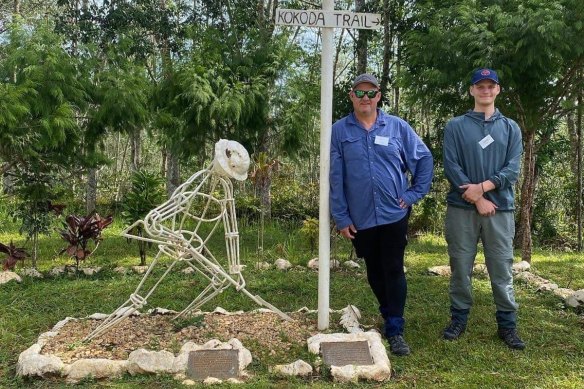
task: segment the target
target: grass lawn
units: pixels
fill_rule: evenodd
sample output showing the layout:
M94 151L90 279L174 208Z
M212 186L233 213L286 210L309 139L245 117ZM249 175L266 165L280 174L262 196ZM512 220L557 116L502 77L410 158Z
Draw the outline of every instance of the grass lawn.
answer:
M516 293L519 304L519 331L528 347L521 352L509 350L497 337L490 285L486 277L474 278L474 304L466 334L456 342L446 342L441 339L441 332L448 320L448 278L427 275L427 267L448 264L444 240L431 234L412 239L408 247L406 262L409 291L406 312L406 339L413 350L411 356L399 358L390 355L393 373L391 380L383 383L333 384L339 388L410 388L584 388L584 316L562 306L561 300L550 293L537 292L527 284L516 282ZM34 280L27 278L20 284L10 283L0 287L0 388L69 388L62 380L22 380L15 378L15 366L19 354L35 342L39 335L67 316L82 317L95 312L109 312L118 307L138 285L141 276L130 274L123 276L112 271L113 267L139 264L137 248L118 236L121 226L114 226L106 231L105 241L85 266L103 266L104 270L95 277L67 276ZM258 271L252 267L255 262L262 260L272 263L277 258L282 257L303 266L317 253L310 253L308 241L293 228L266 226L263 251L257 251L258 231L256 226L240 226L242 263L249 265L244 273L248 289L284 311L293 311L305 306L315 310L317 306L318 273L309 270L281 272L276 270ZM367 284L364 270L332 270L331 275L331 309L340 309L349 304L357 306L362 312L361 323L366 326L381 325L374 297ZM584 262L581 255L535 251L532 263L534 272L559 284L576 290L584 287ZM181 310L198 292L199 284L190 276L177 273L171 275L149 300L148 309L158 306ZM332 387L333 383L328 378L316 377L309 380L277 378L269 373L268 366L285 361L254 361L247 369L254 375L247 383L247 387L268 388ZM99 382L88 380L76 386L82 388L181 388L181 383L168 376L146 377L125 377L119 380ZM230 289L206 304L205 311L220 305L229 310L255 309L256 305L244 296ZM58 238L43 238L38 266L41 271L72 261L63 258L53 258L63 245ZM350 255L349 244L334 239L333 255L345 259ZM10 232L0 232L0 242L23 243L22 237ZM223 240L211 242L218 254ZM290 355L290 362L307 355ZM483 261L480 253L476 261Z

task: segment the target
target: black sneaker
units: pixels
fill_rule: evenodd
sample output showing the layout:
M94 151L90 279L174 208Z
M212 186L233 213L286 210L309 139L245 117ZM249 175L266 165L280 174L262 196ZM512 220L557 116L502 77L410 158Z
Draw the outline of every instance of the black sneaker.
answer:
M519 337L516 328L498 328L498 334L499 338L503 340L508 347L512 349L522 350L525 348L525 344Z
M395 335L388 338L388 339L390 346L390 350L394 355L401 356L409 355L410 353L410 349L406 342L405 341L402 335Z
M451 322L448 327L444 328L443 335L444 339L449 340L455 340L459 338L465 331L466 327L466 325L456 321L451 321Z

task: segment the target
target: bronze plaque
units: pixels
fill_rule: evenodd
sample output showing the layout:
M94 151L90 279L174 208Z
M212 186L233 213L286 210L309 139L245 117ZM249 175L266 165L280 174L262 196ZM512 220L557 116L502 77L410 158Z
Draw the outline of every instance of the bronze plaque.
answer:
M320 346L323 359L325 364L331 366L360 365L374 365L370 351L368 341L342 341L340 342L322 342Z
M195 380L203 380L208 377L212 377L220 379L237 378L239 374L239 365L238 350L200 350L190 352L187 365L187 376Z

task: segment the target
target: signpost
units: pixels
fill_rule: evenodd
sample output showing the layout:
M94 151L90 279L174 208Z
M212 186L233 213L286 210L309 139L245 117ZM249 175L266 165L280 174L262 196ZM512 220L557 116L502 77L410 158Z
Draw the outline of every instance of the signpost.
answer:
M321 124L320 147L320 183L319 194L320 198L319 215L319 273L318 296L318 329L323 330L329 327L330 268L330 233L329 200L330 141L331 137L332 115L333 73L333 28L377 29L382 27L380 14L355 13L333 10L334 0L323 0L322 10L308 10L276 9L275 25L291 25L322 28L321 83L321 109L320 120Z

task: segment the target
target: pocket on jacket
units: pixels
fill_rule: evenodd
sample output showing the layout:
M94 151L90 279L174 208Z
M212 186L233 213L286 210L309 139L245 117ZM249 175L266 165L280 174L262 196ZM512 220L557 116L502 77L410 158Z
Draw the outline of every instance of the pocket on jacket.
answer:
M357 160L363 159L364 156L362 143L361 138L349 138L342 141L342 146L344 158L346 161Z

